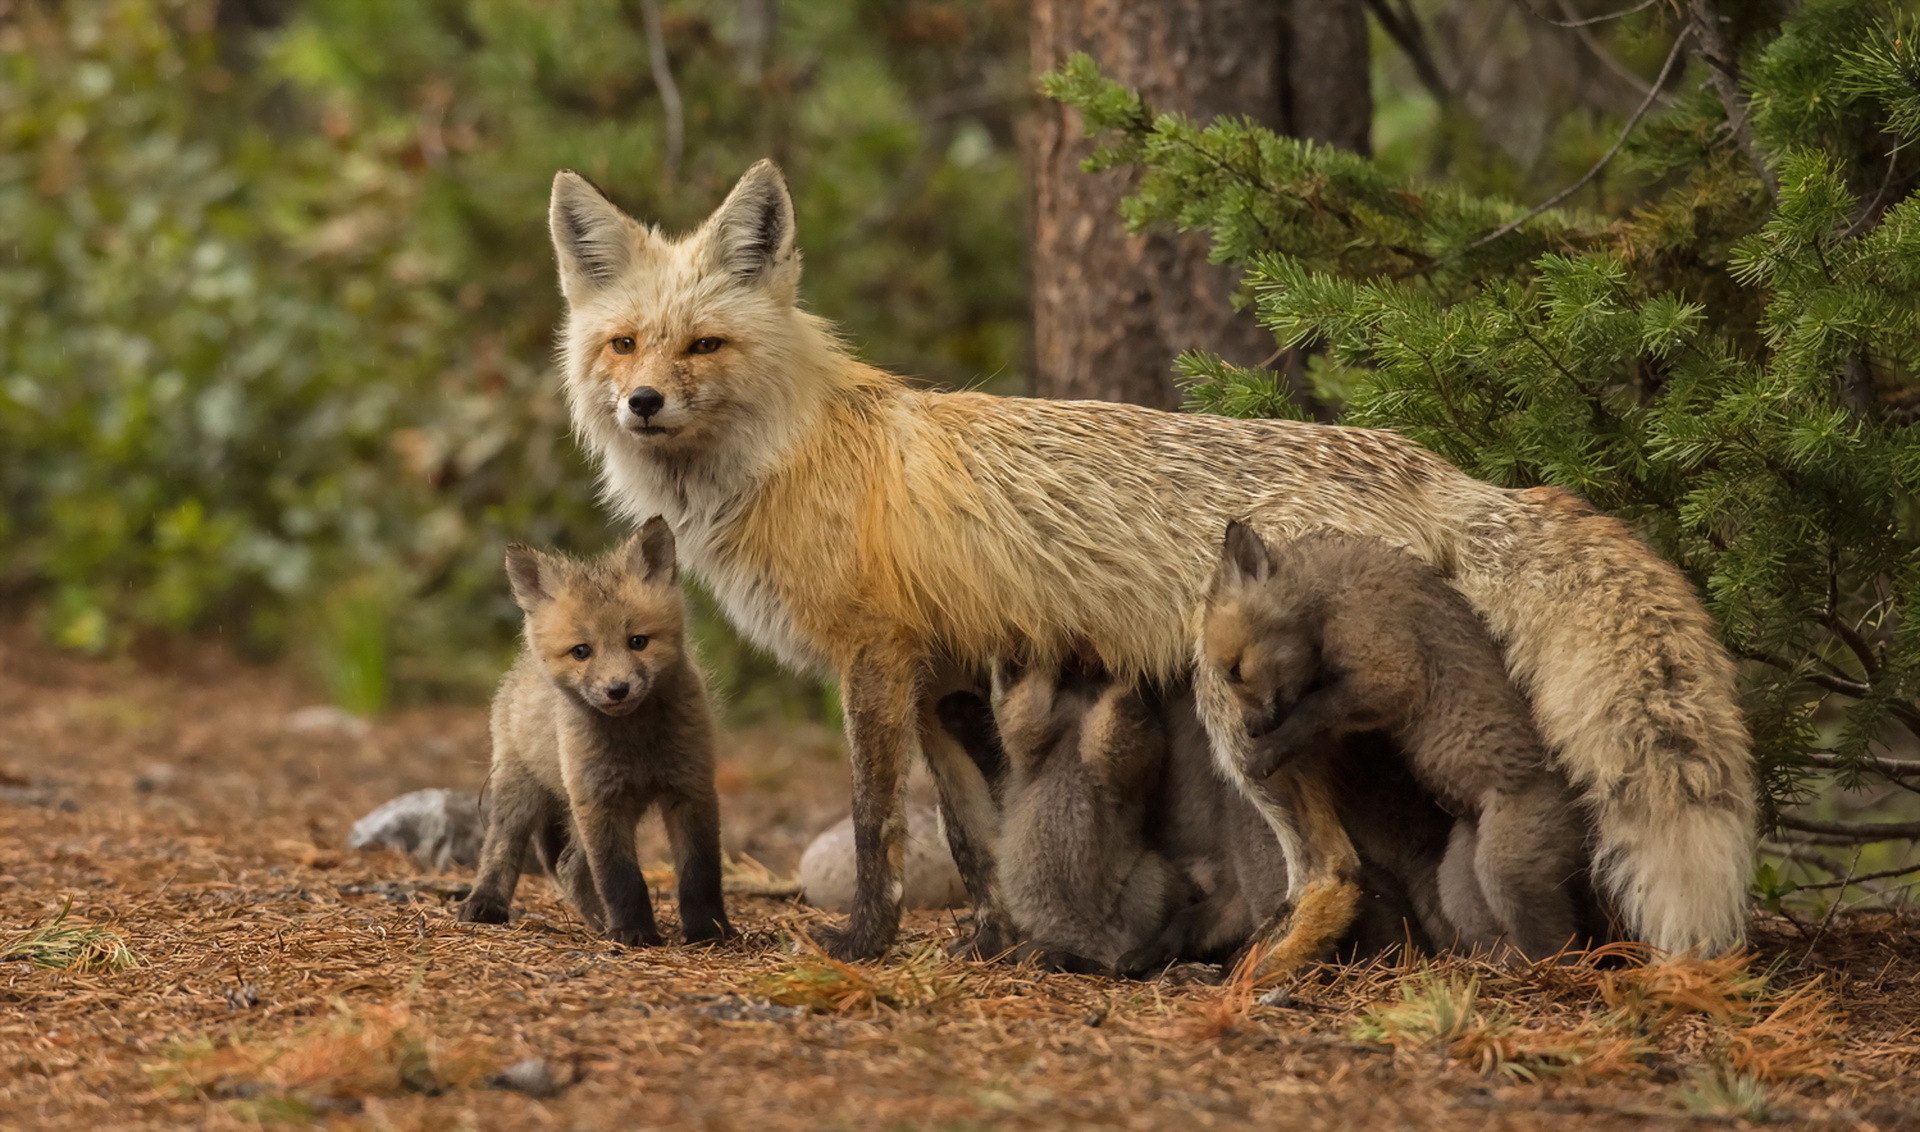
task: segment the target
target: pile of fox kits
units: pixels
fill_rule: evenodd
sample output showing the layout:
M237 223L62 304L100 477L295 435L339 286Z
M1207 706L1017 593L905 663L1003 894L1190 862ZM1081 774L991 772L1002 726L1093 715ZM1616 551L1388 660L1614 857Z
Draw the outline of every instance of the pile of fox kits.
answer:
M528 645L495 699L488 846L464 919L501 922L528 845L594 927L631 945L660 941L633 851L633 822L657 803L673 843L686 939L724 938L710 708L685 644L677 565L698 573L737 628L792 667L840 678L852 765L857 894L849 922L825 941L837 958L880 956L898 931L903 767L916 748L932 770L950 843L973 902L974 953L1031 955L1066 969L1132 974L1257 948L1260 974L1395 945L1507 949L1535 960L1601 939L1634 938L1664 952L1728 949L1742 940L1754 810L1752 758L1727 653L1687 581L1627 528L1557 489L1504 490L1475 480L1393 433L1280 421L1241 421L1118 405L920 391L853 359L829 327L801 307L793 207L779 170L760 162L697 231L673 238L630 218L575 173L555 177L549 217L568 314L561 351L574 428L597 460L609 500L641 529L609 557L586 564L515 547L507 562Z

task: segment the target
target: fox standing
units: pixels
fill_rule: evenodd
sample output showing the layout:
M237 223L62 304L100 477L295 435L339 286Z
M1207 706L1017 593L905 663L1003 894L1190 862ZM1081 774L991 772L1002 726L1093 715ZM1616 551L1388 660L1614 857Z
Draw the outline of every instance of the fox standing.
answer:
M731 935L722 898L719 810L714 780L713 721L703 682L684 646L684 602L676 580L674 540L666 522L655 516L622 546L594 562L576 562L515 545L508 550L507 567L515 599L526 613L526 645L493 702L489 821L476 884L459 912L463 922L505 923L528 842L589 924L623 945L662 943L635 850L635 824L656 804L660 807L675 860L683 935L690 943Z
M1005 925L991 877L992 801L980 771L939 727L934 705L952 689L975 686L996 655L1049 664L1082 640L1122 678L1178 679L1196 663L1197 614L1226 522L1241 517L1272 538L1319 526L1380 537L1434 566L1485 619L1559 766L1593 812L1597 876L1637 937L1663 949L1731 946L1742 937L1753 811L1751 755L1728 657L1686 580L1623 526L1553 488L1510 491L1477 481L1391 432L1169 413L1125 405L924 392L852 359L827 325L797 305L800 264L791 199L778 169L760 162L695 233L675 239L632 220L575 173L555 177L549 217L568 314L561 348L574 425L598 460L609 499L628 516L667 515L693 568L739 628L790 665L840 676L853 764L858 896L848 928L828 942L837 957L878 955L898 930L903 765L917 741L930 763L987 949ZM1330 842L1309 844L1298 830L1332 801L1312 792L1266 810L1289 860L1289 896L1299 914L1355 854L1336 825ZM1247 745L1226 691L1202 672L1196 688L1220 769L1240 778Z

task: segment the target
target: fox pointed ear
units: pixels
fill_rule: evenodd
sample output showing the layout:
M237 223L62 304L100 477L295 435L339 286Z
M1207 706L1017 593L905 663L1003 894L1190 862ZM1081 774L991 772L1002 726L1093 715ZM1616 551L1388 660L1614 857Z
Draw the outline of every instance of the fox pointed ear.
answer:
M558 262L561 290L570 304L578 303L621 276L631 267L638 242L647 238L647 230L610 201L586 179L568 169L555 175L550 199L549 224Z
M706 222L711 265L744 283L770 285L790 293L797 287L800 259L795 244L795 219L791 197L783 174L772 161L763 159L747 170L726 199Z
M507 572L515 603L529 614L553 600L551 589L552 580L548 573L549 568L544 555L530 547L520 544L511 544L507 547L505 560Z
M1231 520L1226 529L1223 551L1223 563L1232 574L1247 581L1263 581L1271 575L1273 568L1272 555L1259 534L1248 524L1238 520Z
M663 516L654 515L626 542L625 551L630 570L648 584L671 584L677 581L677 570L675 538L670 526Z

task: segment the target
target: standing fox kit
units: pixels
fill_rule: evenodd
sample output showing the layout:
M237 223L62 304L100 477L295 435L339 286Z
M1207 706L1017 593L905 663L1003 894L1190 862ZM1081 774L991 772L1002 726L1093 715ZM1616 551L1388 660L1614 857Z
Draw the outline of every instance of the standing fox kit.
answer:
M996 815L984 775L939 723L936 704L953 690L978 687L995 656L1048 664L1082 641L1122 679L1174 684L1194 669L1197 619L1225 522L1244 517L1270 537L1323 526L1384 538L1441 570L1504 644L1508 670L1532 702L1542 737L1594 815L1598 874L1637 937L1664 949L1731 946L1742 937L1753 810L1751 756L1728 657L1686 580L1621 525L1552 488L1509 491L1473 479L1396 434L1344 427L1160 412L1135 406L921 391L851 358L828 325L798 306L800 269L791 199L778 169L758 163L696 232L675 239L630 218L575 173L555 177L549 215L567 313L562 358L574 427L599 462L608 497L628 517L667 516L687 560L737 627L790 666L839 676L853 766L857 893L849 926L826 941L836 958L876 956L894 940L900 916L903 764L917 747L927 758L988 951L1006 929L990 852ZM1230 693L1201 673L1194 688L1217 762L1270 823L1289 861L1286 896L1296 908L1327 894L1355 855L1320 787L1280 797L1243 778L1247 737ZM1321 942L1304 939L1275 962L1313 957Z
M1458 818L1439 872L1441 910L1466 945L1484 947L1502 939L1536 961L1562 950L1578 932L1574 891L1585 866L1586 820L1564 778L1553 770L1531 721L1528 704L1510 682L1501 657L1472 608L1427 565L1375 539L1314 532L1270 550L1250 527L1234 522L1227 527L1223 560L1205 609L1201 641L1204 664L1231 689L1250 748L1242 773L1248 781L1265 782L1277 773L1338 774L1315 760L1339 757L1338 742L1359 732L1384 731L1401 752L1414 779Z
M493 699L489 818L478 878L459 915L462 921L504 924L529 840L548 871L593 928L628 946L662 943L635 850L635 825L649 809L659 805L674 855L683 934L689 943L731 935L722 899L718 804L714 781L713 722L702 679L684 647L684 602L676 580L674 538L665 520L655 516L623 545L600 559L583 563L513 545L507 552L507 569L516 601L526 613L526 646Z

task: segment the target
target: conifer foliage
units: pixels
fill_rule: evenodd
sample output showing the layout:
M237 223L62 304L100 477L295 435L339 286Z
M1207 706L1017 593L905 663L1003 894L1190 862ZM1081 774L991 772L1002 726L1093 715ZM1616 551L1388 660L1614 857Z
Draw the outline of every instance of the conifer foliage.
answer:
M1812 0L1787 19L1719 25L1738 57L1732 101L1709 79L1710 3L1651 13L1674 47L1644 114L1624 124L1608 175L1634 180L1633 201L1609 215L1567 207L1539 210L1470 191L1462 177L1420 184L1347 153L1281 137L1244 121L1193 122L1155 112L1081 58L1044 80L1047 93L1076 107L1102 143L1089 168L1138 167L1127 222L1210 231L1217 259L1245 268L1244 292L1281 346L1309 347L1313 388L1350 424L1397 429L1478 476L1509 487L1557 484L1634 523L1695 579L1745 668L1769 815L1813 831L1827 824L1780 816L1779 807L1804 799L1815 773L1907 777L1895 754L1920 734L1920 558L1914 503L1920 478L1920 193L1920 155L1920 59L1912 25L1877 0ZM1178 360L1195 408L1240 416L1297 415L1276 375L1192 352ZM1916 831L1889 826L1846 831L1857 838Z

